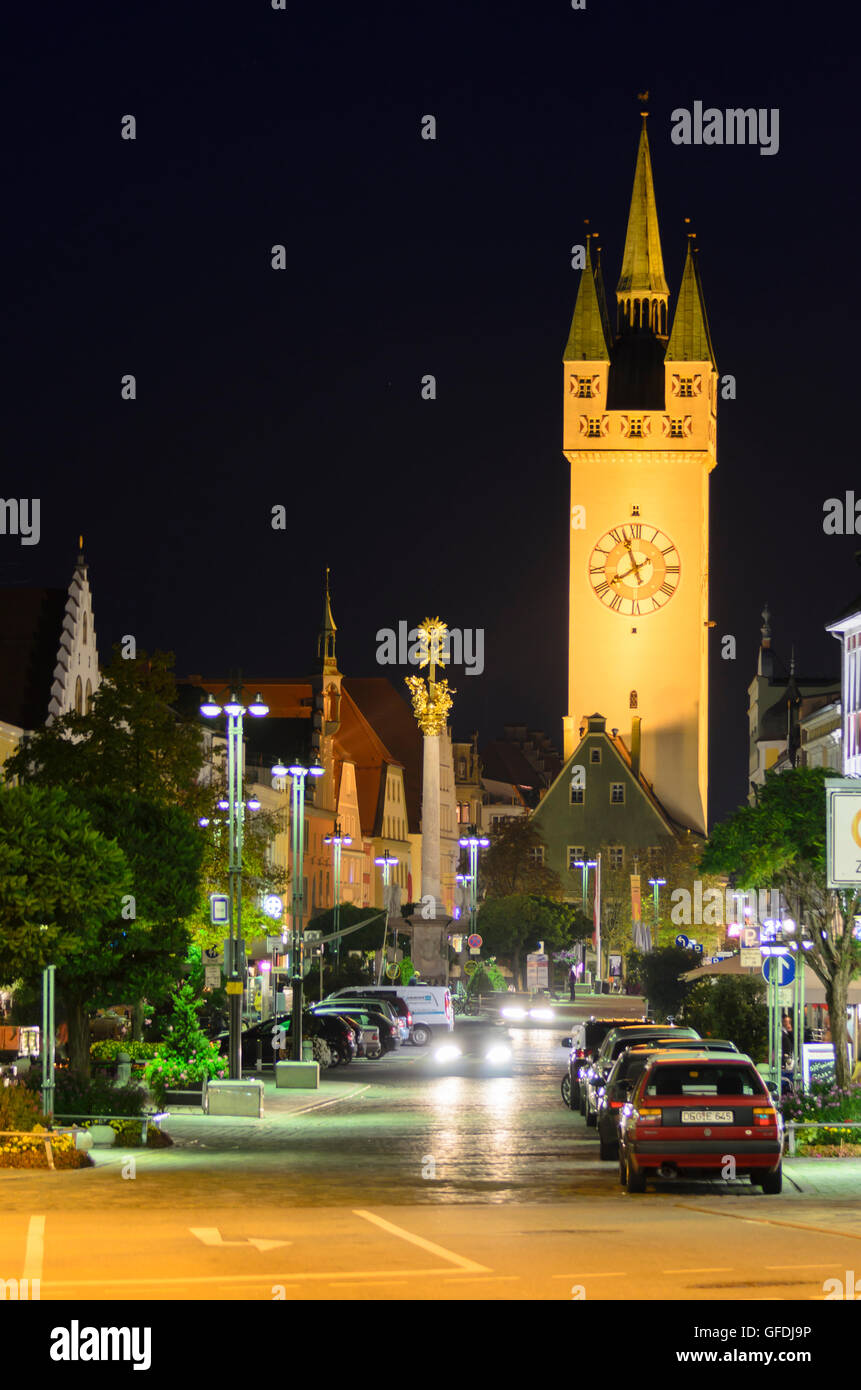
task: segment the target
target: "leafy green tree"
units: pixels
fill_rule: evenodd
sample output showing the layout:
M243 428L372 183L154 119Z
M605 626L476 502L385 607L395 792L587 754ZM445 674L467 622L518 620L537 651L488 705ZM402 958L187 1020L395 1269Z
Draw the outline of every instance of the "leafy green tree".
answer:
M490 835L491 844L481 857L479 879L481 888L488 899L528 894L541 894L547 896L560 896L561 882L557 873L540 862L539 853L545 842L531 821L524 817L518 817L503 824Z
M698 967L701 963L699 954L690 949L667 945L645 953L632 951L628 959L628 980L639 988L648 1000L650 1008L659 1019L677 1015L692 990L692 983L681 980L681 975Z
M765 1001L763 980L753 977L724 975L704 978L694 984L684 1004L684 1023L694 1028L703 1036L729 1039L757 1062L768 1054L768 1009Z
M57 988L66 1007L71 1067L85 1075L89 1072L88 1006L102 996L105 979L111 980L117 953L117 925L124 897L132 891L132 872L123 852L114 841L98 831L90 819L62 789L0 786L0 978L34 981L43 966L55 964Z
M805 928L810 947L803 956L824 986L834 1047L836 1083L843 1088L848 1084L846 1015L849 983L861 972L861 943L853 937L854 919L861 911L861 892L835 892L827 888L825 779L834 774L823 768L797 768L778 774L768 773L754 805L742 806L714 830L700 860L704 870L732 875L739 889L780 889L790 906L799 929Z
M576 908L537 894L516 894L503 897L488 898L479 910L478 928L483 940L483 947L494 955L509 958L517 986L523 988L523 968L525 955L534 951L542 939L548 949L567 943L571 920L577 920Z
M172 670L173 654L157 652L150 657L142 651L136 659L124 659L116 646L111 663L104 673L86 714L67 713L35 733L5 764L5 776L41 786L73 785L80 789L121 794L135 793L149 800L178 804L196 819L208 803L209 791L198 782L203 759L203 732L198 722L180 717L176 710L177 690Z

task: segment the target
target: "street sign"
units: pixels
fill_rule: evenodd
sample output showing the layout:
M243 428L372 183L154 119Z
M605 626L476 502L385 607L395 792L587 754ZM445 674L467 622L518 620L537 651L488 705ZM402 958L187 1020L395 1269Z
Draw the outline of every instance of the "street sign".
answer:
M675 946L682 948L686 948L690 945L689 939L685 934L678 934L675 939Z
M827 887L834 889L861 887L861 785L857 778L828 779L825 784L827 804L826 829L827 871Z
M549 960L546 954L536 954L527 954L527 990L547 989L549 981Z
M795 959L789 955L769 955L762 960L762 974L767 984L775 980L779 986L789 985L794 980L796 968Z
M202 962L204 967L211 966L222 966L224 958L223 948L218 946L213 946L202 950Z
M210 907L210 916L212 924L227 924L229 920L229 899L227 895L214 893L209 895Z
M704 949L703 944L698 942L692 942L691 945L693 950L702 955Z
M743 969L759 969L762 962L762 958L760 950L758 946L754 947L742 947L740 953L740 964Z
M392 963L386 967L386 975L391 981L400 977L400 968L398 964Z
M794 1001L794 990L792 985L778 987L778 1002L781 1007L791 1007Z
M276 894L269 894L263 899L262 909L265 915L274 919L281 919L283 912L283 901L281 897Z
M471 934L468 938L468 946L472 949L480 949L483 943L483 938L478 934Z
M204 971L204 987L206 990L217 989L221 987L221 969L220 965L206 965Z
M759 947L759 932L757 927L745 925L742 929L740 938L742 946L748 948Z
M480 967L474 962L467 962L464 967L464 972L469 976L473 975Z

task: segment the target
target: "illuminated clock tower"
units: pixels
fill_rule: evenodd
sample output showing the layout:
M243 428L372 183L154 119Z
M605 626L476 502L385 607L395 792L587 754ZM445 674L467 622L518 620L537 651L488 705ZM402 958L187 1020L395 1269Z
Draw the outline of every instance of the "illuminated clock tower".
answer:
M703 833L707 828L709 475L716 462L717 374L697 264L690 236L679 296L672 319L663 264L647 133L644 113L612 331L599 264L594 267L588 247L564 361L563 450L571 466L568 713L563 722L565 758L575 751L585 718L598 711L625 735L635 719L642 722L640 769L673 819Z

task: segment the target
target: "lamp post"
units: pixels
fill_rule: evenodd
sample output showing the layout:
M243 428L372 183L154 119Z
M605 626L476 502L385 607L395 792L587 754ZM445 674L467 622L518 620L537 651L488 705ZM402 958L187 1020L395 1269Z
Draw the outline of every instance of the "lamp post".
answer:
M587 916L588 883L589 869L597 867L597 861L587 860L578 860L573 862L572 866L580 868L582 873L582 915ZM580 963L585 979L585 965L586 943L585 938L580 944Z
M385 916L385 932L377 983L379 985L382 979L382 973L388 934L389 910L389 870L399 862L395 856L384 855L375 858L375 863L382 867Z
M334 877L334 928L336 935L335 946L337 963L340 964L340 945L339 924L341 863L342 845L352 845L352 837L341 833L340 823L336 822L333 832L324 836L324 843L333 845Z
M469 884L469 902L470 934L474 934L476 929L477 903L477 886L478 854L480 848L487 848L490 843L489 838L478 835L476 826L472 825L468 836L461 837L459 841L460 846L468 849L469 859L469 873L465 877Z
M659 922L659 896L660 886L666 885L666 879L662 878L650 878L648 881L652 887L653 893L653 916L655 932L655 938L654 945L656 948L658 944Z
M244 944L242 940L242 867L243 835L242 793L243 775L243 717L246 712L259 719L269 712L259 693L247 707L243 705L241 683L227 692L229 697L222 705L210 694L199 708L204 718L214 718L223 712L227 715L228 771L228 793L227 797L229 848L228 873L229 927L228 951L224 966L227 976L226 991L229 997L229 1077L234 1080L241 1080L241 1039L242 999L245 971Z
M293 990L291 1036L292 1041L291 1052L293 1061L302 1061L303 960L302 956L304 927L304 882L303 877L305 780L307 776L320 777L325 770L317 763L307 767L297 761L286 770L292 780L291 837L292 843L291 947L291 957Z

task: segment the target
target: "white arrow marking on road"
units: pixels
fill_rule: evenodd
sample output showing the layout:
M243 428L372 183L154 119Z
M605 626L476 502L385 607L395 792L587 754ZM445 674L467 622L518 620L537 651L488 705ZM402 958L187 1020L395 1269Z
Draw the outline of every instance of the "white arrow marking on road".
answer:
M293 1243L289 1241L250 1237L238 1240L226 1240L222 1237L218 1228L189 1228L192 1234L202 1241L204 1245L219 1247L253 1245L261 1252Z

